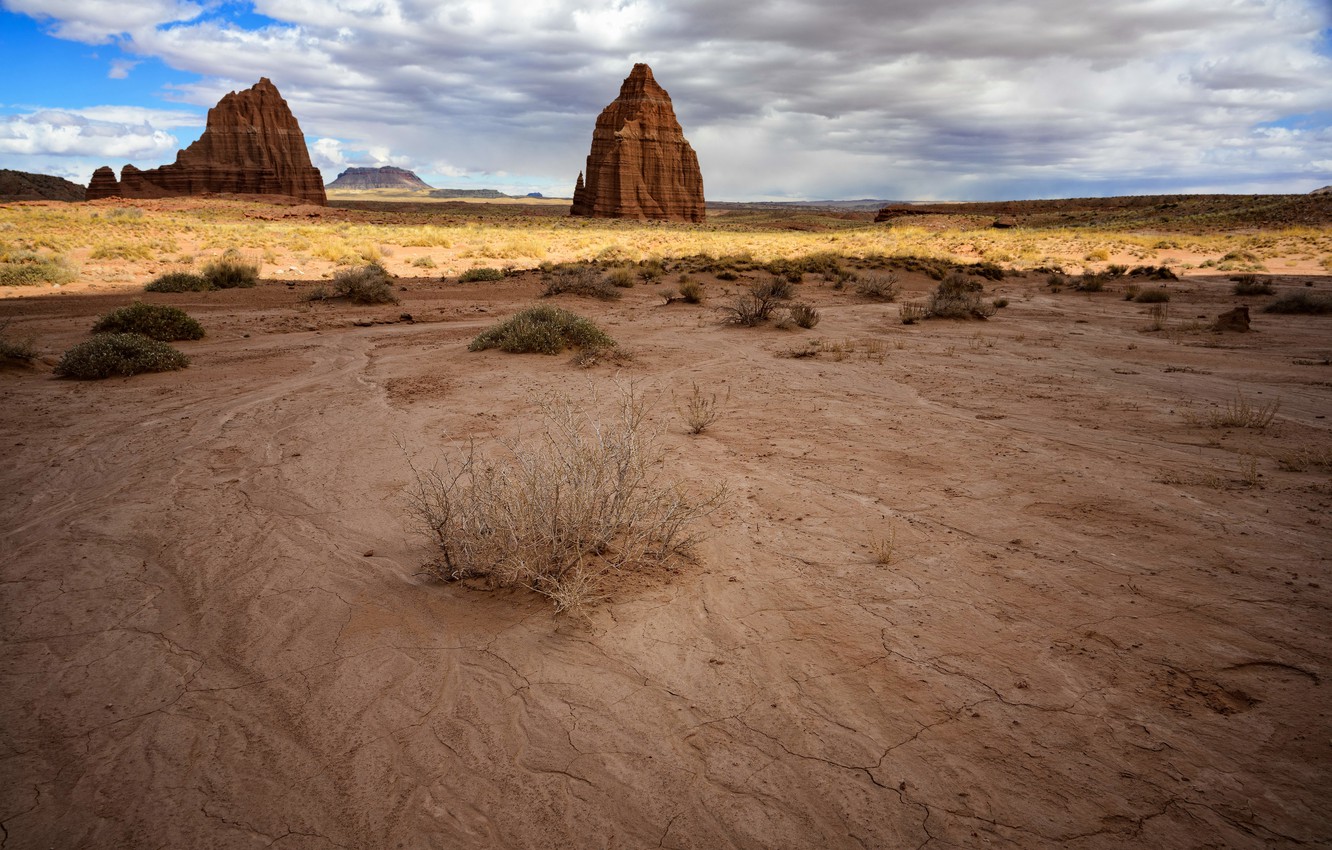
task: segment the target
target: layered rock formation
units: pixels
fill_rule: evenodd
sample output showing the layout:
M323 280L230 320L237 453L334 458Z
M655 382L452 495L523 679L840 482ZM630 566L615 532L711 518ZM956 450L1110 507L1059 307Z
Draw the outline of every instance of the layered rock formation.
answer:
M228 94L208 113L206 128L201 138L177 154L176 163L145 171L126 164L117 183L110 168L98 168L86 193L87 200L111 196L145 198L222 193L288 195L317 205L327 203L321 173L312 165L302 131L284 99L268 78L262 78L253 88Z
M80 185L56 176L30 173L0 168L0 202L11 201L40 201L44 200L65 201L81 201L84 197L84 188Z
M619 95L597 118L585 172L579 174L570 215L582 216L702 222L705 218L703 182L695 152L684 136L667 92L657 84L648 65L637 63L623 83Z
M411 171L391 166L377 168L361 167L348 168L333 181L327 185L327 189L352 189L356 190L373 189L433 189Z

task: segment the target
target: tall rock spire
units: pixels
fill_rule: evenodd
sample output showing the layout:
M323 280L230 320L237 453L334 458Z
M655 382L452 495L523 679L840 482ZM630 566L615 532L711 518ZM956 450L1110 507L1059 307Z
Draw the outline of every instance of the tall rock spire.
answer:
M602 111L596 122L584 182L580 174L570 215L615 218L626 218L702 222L705 218L703 184L696 154L684 136L668 94L655 80L648 64L636 64L623 83L618 97Z
M99 169L87 193L88 200L115 195L131 198L146 198L215 193L275 194L292 196L318 205L327 203L322 177L312 165L300 126L282 96L268 78L264 78L245 91L228 93L209 111L203 136L178 154L174 164L144 171L125 165L118 183L109 168Z

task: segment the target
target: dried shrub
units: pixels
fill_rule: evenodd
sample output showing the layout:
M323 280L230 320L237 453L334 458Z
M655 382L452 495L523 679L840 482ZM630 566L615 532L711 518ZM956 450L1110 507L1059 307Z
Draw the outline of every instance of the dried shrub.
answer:
M1135 295L1133 300L1138 303L1164 303L1170 301L1170 295L1169 291L1163 288L1154 288L1139 291Z
M801 328L810 329L817 325L820 319L819 311L811 305L804 303L798 302L791 304L788 308L788 313L792 322Z
M92 328L92 333L122 333L139 334L154 340L165 342L201 339L204 335L204 328L184 311L176 307L136 302L130 305L116 309L101 317Z
M461 283L474 282L485 282L502 280L505 276L502 270L491 267L477 267L467 270L460 275L458 279Z
M617 268L608 273L606 278L608 283L612 286L618 288L631 288L635 286L636 280L636 276L633 271L627 268Z
M494 348L513 353L531 353L556 354L570 347L591 350L614 347L617 343L588 320L566 310L546 305L538 305L524 310L507 320L498 323L479 334L469 345L469 351L480 351Z
M871 299L890 302L895 300L899 292L899 284L897 275L890 271L886 272L873 271L863 273L857 277L854 286L856 294Z
M1232 290L1234 295L1240 296L1263 295L1273 294L1274 289L1270 281L1260 278L1252 273L1233 276L1229 279L1234 283Z
M621 294L611 283L607 281L597 266L588 264L569 265L557 266L545 273L546 287L542 294L544 298L562 294L578 295L597 298L603 300L611 300L620 298Z
M767 301L783 300L790 299L794 293L793 285L787 278L775 276L767 280L757 281L750 285L749 290L754 297Z
M335 274L331 282L333 298L344 298L358 304L398 303L398 299L393 292L388 273L379 263L370 263L357 268L340 271Z
M1332 294L1313 292L1305 290L1295 290L1280 297L1263 308L1266 313L1319 315L1332 313Z
M725 320L729 323L749 327L754 327L764 322L770 317L775 306L773 302L761 299L751 294L746 294L738 298L731 306L723 308Z
M1184 417L1190 424L1216 428L1241 428L1264 429L1272 423L1280 407L1280 399L1263 404L1252 403L1237 389L1235 398L1219 410L1211 410L1201 414L1185 412Z
M62 284L72 281L76 276L74 271L63 257L25 250L0 251L0 286L29 286L47 284Z
M210 281L200 274L184 271L172 271L160 275L145 285L144 290L148 292L176 293L185 292L209 291L214 288Z
M690 304L701 304L704 300L704 294L703 285L696 280L683 276L679 283L679 294L681 299Z
M972 318L985 319L994 314L995 308L981 300L982 285L964 275L955 273L945 277L931 294L926 308L928 318Z
M54 369L56 375L80 379L100 379L116 376L129 376L141 373L177 370L188 366L189 358L166 343L151 339L140 334L126 333L106 333L96 335L66 351Z
M916 303L905 303L899 306L899 316L902 324L907 325L913 324L928 317L928 312L924 306Z
M21 338L12 336L7 332L11 321L7 320L0 324L0 362L13 363L25 363L35 358L36 352L33 337L25 337Z
M251 288L257 285L259 277L259 265L257 261L246 260L233 249L229 249L218 259L207 263L200 272L212 289Z
M1129 276L1134 277L1143 277L1154 280L1176 280L1179 278L1172 270L1165 266L1140 265L1134 268L1129 272Z
M701 499L690 498L681 482L662 477L659 451L643 399L631 387L622 391L613 416L603 420L579 409L565 396L542 401L540 434L525 443L513 440L488 448L473 443L443 462L443 469L417 474L413 498L416 517L438 553L425 569L441 581L480 577L493 587L523 586L549 597L558 611L579 612L603 598L605 579L614 573L655 569L687 555L700 536L694 525L724 501L724 487Z
M699 434L712 425L721 415L723 405L730 400L729 386L725 399L719 401L716 393L706 394L699 388L696 382L691 382L692 391L689 397L683 402L676 400L677 409L684 421L690 434Z

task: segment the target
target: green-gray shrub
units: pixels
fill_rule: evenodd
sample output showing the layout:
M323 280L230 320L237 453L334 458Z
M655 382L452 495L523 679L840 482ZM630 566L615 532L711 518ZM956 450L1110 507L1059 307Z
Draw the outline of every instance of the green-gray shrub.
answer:
M506 352L556 354L570 347L590 350L614 347L617 343L589 320L563 309L547 305L538 305L523 310L513 316L490 327L477 336L469 345L469 351L479 351L496 348Z
M164 342L201 339L204 335L204 328L184 311L172 306L136 302L130 305L116 309L101 317L92 328L93 333L139 334L155 340Z
M622 297L621 293L606 279L595 265L585 264L559 265L545 275L546 287L542 294L544 298L562 294L569 294L587 296L605 300L614 300Z
M77 275L63 257L48 255L33 251L19 250L17 251L0 251L0 286L30 286L46 284L63 284L73 280Z
M228 251L220 258L205 265L200 273L213 289L242 288L251 288L257 285L259 277L259 266L257 262L246 261L233 251Z
M996 308L991 304L986 304L981 300L982 284L962 274L953 273L946 276L931 294L926 309L928 318L972 318L985 319L994 314Z
M348 299L355 303L365 304L384 303L397 303L398 299L392 290L388 273L381 265L373 262L357 268L344 270L335 274L332 280L332 297Z
M1309 314L1318 315L1332 313L1332 294L1315 292L1302 289L1286 293L1264 308L1264 312L1269 313L1292 314Z
M165 292L174 293L192 291L208 291L214 288L210 281L200 274L184 271L173 271L162 274L145 285L144 290L148 292Z
M477 267L467 270L459 276L459 281L464 283L471 282L481 282L502 280L505 276L502 270L491 267Z
M1163 288L1153 288L1139 291L1132 299L1137 303L1164 303L1170 301L1170 295L1169 291Z
M54 370L56 375L80 379L100 379L116 376L129 376L141 373L177 370L188 366L189 358L166 343L151 339L140 334L126 333L107 333L96 335L66 351Z

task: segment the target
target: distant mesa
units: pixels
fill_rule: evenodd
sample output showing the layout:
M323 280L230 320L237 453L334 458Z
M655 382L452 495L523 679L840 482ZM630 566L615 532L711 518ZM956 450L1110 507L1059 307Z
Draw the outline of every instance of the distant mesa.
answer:
M539 192L526 193L525 197L530 198L540 199L545 198L543 194Z
M327 202L321 174L312 164L301 127L271 80L263 77L253 88L227 94L208 112L206 128L201 138L179 153L174 164L143 171L126 164L118 182L109 166L97 169L85 194L88 200L114 196L130 198L153 198L221 193L285 195L323 206Z
M369 189L399 189L428 190L433 188L422 180L412 171L392 166L377 167L355 167L346 169L333 181L327 185L327 189L364 190Z
M601 112L596 122L585 172L578 175L570 215L592 217L703 222L706 216L702 178L696 154L684 136L667 92L656 82L648 65L636 64L622 85L618 97Z
M58 201L71 202L84 200L85 190L83 186L68 180L51 175L37 174L5 169L0 169L0 202L29 201Z
M476 198L489 199L508 198L512 196L492 189L468 189L445 188L433 190L429 193L430 197L447 198Z

